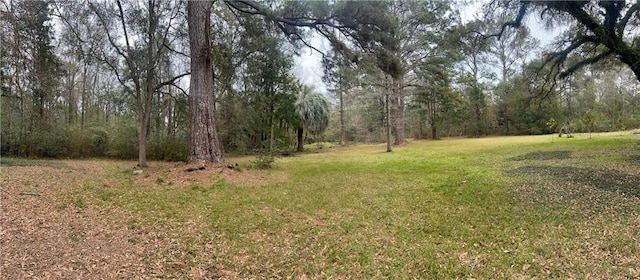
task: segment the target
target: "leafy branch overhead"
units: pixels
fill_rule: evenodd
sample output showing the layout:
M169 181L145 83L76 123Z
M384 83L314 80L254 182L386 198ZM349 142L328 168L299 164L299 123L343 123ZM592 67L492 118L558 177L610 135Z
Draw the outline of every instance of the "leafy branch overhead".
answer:
M619 0L611 1L539 1L523 0L516 6L517 14L513 20L502 23L498 32L488 36L500 38L508 28L521 27L528 14L535 14L553 26L569 26L570 32L566 32L556 51L547 54L543 64L553 64L556 69L554 76L564 78L573 74L581 68L609 59L616 59L630 67L638 80L640 79L640 2ZM512 1L492 1L491 7L505 7L510 5ZM575 60L568 60L573 56L580 58Z
M370 55L375 57L377 66L386 73L394 76L401 72L401 64L389 53L398 49L398 42L395 35L398 31L398 24L388 13L392 3L388 1L340 1L332 4L326 1L286 1L278 6L270 6L254 1L242 0L240 1L223 1L227 6L238 13L253 15L260 15L272 22L283 32L290 41L296 44L300 43L321 53L322 52L310 44L305 36L305 29L316 31L330 42L334 50L339 52L353 62L357 62L362 59L350 45L355 47Z

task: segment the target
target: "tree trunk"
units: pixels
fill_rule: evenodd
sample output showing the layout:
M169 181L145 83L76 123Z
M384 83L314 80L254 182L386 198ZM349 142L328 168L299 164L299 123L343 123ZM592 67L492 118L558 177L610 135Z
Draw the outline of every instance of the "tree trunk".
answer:
M303 144L304 146L303 140L304 142L304 131L303 127L301 127L297 129L297 152L302 152L304 151Z
M340 109L340 129L341 133L340 140L340 145L343 147L347 146L346 145L346 133L345 128L344 111L344 107L343 92L341 88L339 91L339 99L340 105L339 103Z
M81 97L80 106L81 104L80 121L80 129L82 130L84 129L86 109L87 107L86 101L87 97L87 81L88 69L89 67L88 62L85 61L83 64L83 73L82 82Z
M155 73L153 69L154 55L153 44L154 46L155 24L156 19L155 16L155 8L152 1L148 0L149 18L149 26L148 35L147 58L146 81L145 95L140 95L140 91L138 91L139 105L138 111L139 111L140 124L139 133L140 131L138 147L139 145L138 167L147 167L146 156L146 145L149 132L150 116L152 108L153 92L154 94L153 85L153 78Z
M483 134L482 124L482 120L481 109L479 104L475 104L474 109L475 107L475 115L477 127L477 133L476 137L480 138Z
M218 138L216 124L214 116L214 85L212 63L212 57L210 41L210 17L213 1L188 1L187 6L187 12L191 58L191 69L189 103L191 124L190 137L189 162L199 161L210 162L222 162L222 155Z
M269 151L271 155L275 155L275 121L274 110L273 108L270 110L272 115L270 118L270 127L269 146Z
M389 87L388 81L389 83L389 78L385 76L385 83L386 85L384 91L385 91L384 110L385 115L386 137L387 147L386 151L388 152L392 152L392 134L391 109L390 102L391 104L389 89L388 85Z
M403 144L405 142L404 129L404 96L403 92L401 88L402 84L402 77L397 79L392 79L391 83L392 93L392 100L393 108L392 112L393 130L395 138L394 144L397 145Z
M385 99L386 129L386 137L387 147L386 151L388 152L392 152L392 138L391 125L392 127L391 119L390 96L388 92L385 95Z
M419 127L418 125L419 131L419 139L423 139L424 133L424 123L425 121L422 114L419 113L418 120Z
M77 71L73 71L68 78L68 82L67 87L68 94L67 99L68 97L67 103L68 107L67 114L67 122L70 126L71 125L75 124L75 119L77 108L76 109L77 103L75 97L75 92L76 90L75 83Z
M147 167L146 158L146 148L148 129L147 123L148 117L144 117L146 115L148 116L148 112L144 111L140 112L141 116L140 117L138 141L138 149L139 147L138 156L138 167Z
M438 139L437 134L437 126L432 121L431 126L431 130L432 140L436 140Z

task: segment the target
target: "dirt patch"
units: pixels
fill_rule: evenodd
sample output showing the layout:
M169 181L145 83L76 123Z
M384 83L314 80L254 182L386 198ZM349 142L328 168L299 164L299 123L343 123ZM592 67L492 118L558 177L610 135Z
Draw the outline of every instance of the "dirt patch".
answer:
M151 185L159 185L181 187L197 184L208 186L218 183L221 181L236 186L262 186L287 179L283 173L273 170L246 169L227 163L216 164L196 165L179 163L156 162L150 167L139 171L135 179L136 184ZM136 174L136 169L122 169L124 173Z
M244 170L231 169L223 165L207 165L204 170L186 172L186 164L154 162L140 174L134 175L133 163L126 161L81 160L73 161L20 162L16 164L3 164L0 168L0 278L5 279L155 279L159 278L220 279L236 279L239 275L210 259L190 259L183 240L174 236L177 232L164 232L136 223L131 213L116 207L100 207L100 198L83 197L83 191L93 186L118 188L124 184L165 187L186 187L194 184L209 185L220 181L237 186L260 186L284 179L283 175L276 171ZM185 231L199 228L186 226ZM104 199L109 199L110 193L104 193Z
M94 174L95 169L88 170L74 167L63 169L39 166L2 166L2 180L0 224L0 241L2 265L1 277L5 279L59 279L84 278L88 279L109 278L131 278L152 268L145 264L144 259L154 256L155 252L151 246L147 248L140 244L132 244L130 240L143 240L152 244L155 236L131 230L114 221L127 219L127 213L115 210L99 211L90 207L80 201L70 200L62 194L62 189L79 187ZM26 192L39 195L20 195Z

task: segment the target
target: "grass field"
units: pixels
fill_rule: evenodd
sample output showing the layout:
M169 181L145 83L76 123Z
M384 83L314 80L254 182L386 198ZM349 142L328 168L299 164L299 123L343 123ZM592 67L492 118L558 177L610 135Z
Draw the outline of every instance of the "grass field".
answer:
M272 170L249 169L251 158L229 158L228 163L240 165L233 170L222 167L187 173L183 164L154 162L143 174L133 175L133 162L101 160L56 161L2 160L2 228L0 235L2 266L0 278L51 277L115 278L256 279L607 279L640 278L640 135L619 132L567 139L548 136L505 137L416 141L385 154L383 145L358 145L345 148L324 148L317 152L276 159Z

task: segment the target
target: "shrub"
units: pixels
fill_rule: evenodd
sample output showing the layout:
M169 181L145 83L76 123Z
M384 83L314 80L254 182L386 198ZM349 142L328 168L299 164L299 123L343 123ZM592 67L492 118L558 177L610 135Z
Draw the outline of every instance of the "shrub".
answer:
M39 157L51 157L56 158L66 156L68 155L68 143L67 139L66 132L62 130L52 130L50 131L42 130L40 131L34 131L30 136L30 141L32 145L32 155Z
M106 154L108 150L109 142L108 132L102 127L93 127L88 130L91 132L90 140L91 156L102 156Z
M275 161L274 157L270 155L261 155L256 158L256 160L252 161L252 166L259 169L271 169L273 164Z
M149 140L148 145L148 154L150 158L159 160L172 161L183 161L187 159L188 155L188 140L175 137L168 137L160 139Z
M118 121L116 125L110 129L109 149L106 154L109 156L125 159L129 159L137 157L138 151L138 146L137 129L134 121L123 118Z

